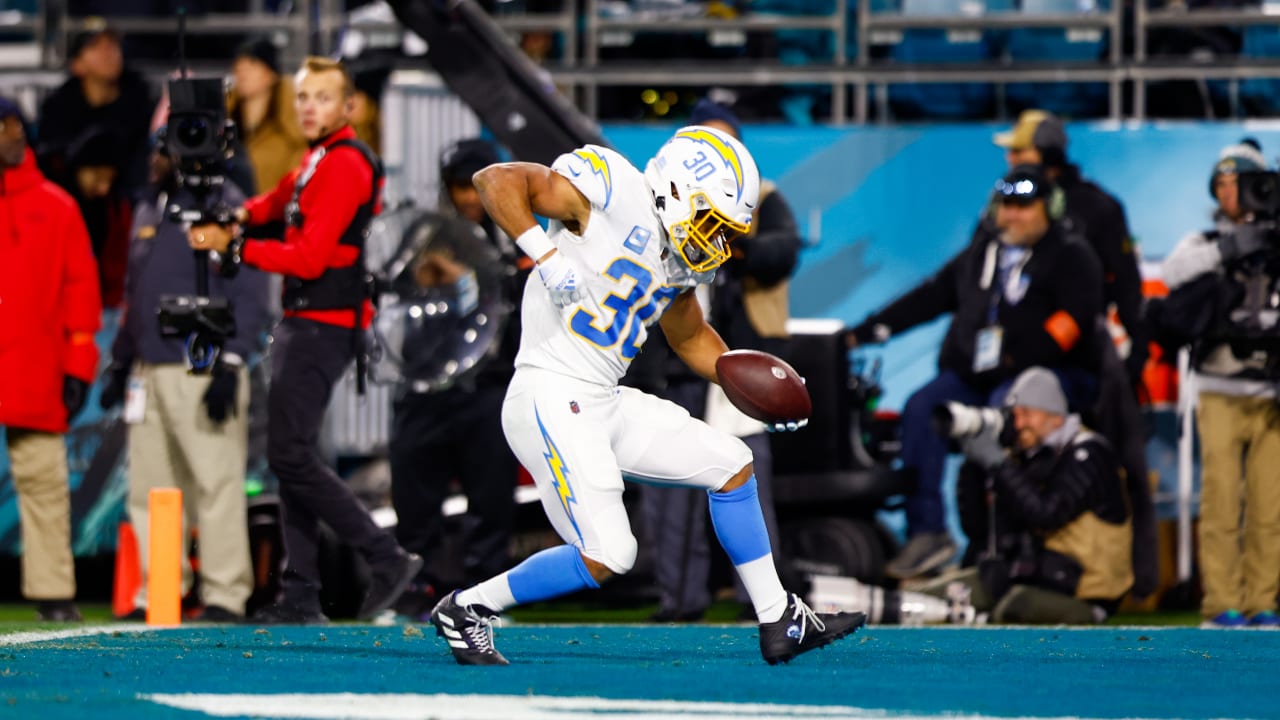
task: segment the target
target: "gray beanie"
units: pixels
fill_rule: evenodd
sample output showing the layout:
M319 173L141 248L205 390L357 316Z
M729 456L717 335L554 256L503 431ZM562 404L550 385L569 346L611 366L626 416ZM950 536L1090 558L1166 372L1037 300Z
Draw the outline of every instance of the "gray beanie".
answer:
M1067 400L1056 375L1051 371L1039 366L1026 369L1018 376L1005 399L1005 405L1010 407L1017 406L1039 409L1054 415L1067 415Z

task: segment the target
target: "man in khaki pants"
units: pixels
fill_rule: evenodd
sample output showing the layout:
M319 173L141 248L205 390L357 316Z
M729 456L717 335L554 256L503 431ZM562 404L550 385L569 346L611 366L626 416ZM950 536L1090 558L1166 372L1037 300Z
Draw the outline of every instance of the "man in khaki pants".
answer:
M193 526L199 528L200 608L193 619L211 622L232 622L241 618L253 587L244 481L247 457L249 386L245 360L261 350L267 323L267 278L261 272L245 267L228 280L211 264L209 295L230 300L237 329L211 366L189 371L184 339L162 337L155 317L162 295L191 295L195 286L196 258L186 242L186 227L165 217L165 206L176 202L185 208L198 207L190 192L179 185L163 144L152 153L152 169L157 182L135 210L126 288L127 313L118 332L99 402L105 409L124 402L123 416L129 427L129 516L139 539L140 562L144 579L149 568L148 503L151 489L177 487L183 491L185 538ZM245 196L228 181L218 189L222 202L234 208ZM129 619L144 618L148 592L144 581ZM183 590L189 592L194 579L184 551Z
M85 226L74 199L42 176L27 145L23 119L16 103L0 97L0 217L5 217L5 230L0 241L0 425L4 426L22 530L22 590L24 597L36 601L39 619L50 621L80 621L74 602L75 585L71 543L70 498L64 434L72 417L81 409L99 357L93 336L99 326L101 310L96 265Z
M1280 408L1277 404L1277 379L1268 350L1239 355L1220 337L1202 338L1194 346L1195 387L1199 390L1197 423L1201 449L1202 485L1198 534L1200 567L1204 596L1201 609L1206 625L1221 627L1277 627L1276 599L1280 584L1280 489L1276 468L1280 466ZM1240 173L1266 170L1266 161L1256 142L1248 139L1223 149L1212 171L1208 190L1218 204L1214 216L1216 233L1194 233L1183 239L1163 262L1162 272L1171 294L1165 307L1196 307L1214 302L1227 282L1243 286L1276 282L1261 263L1274 251L1266 233L1255 228L1240 202L1239 183ZM1207 332L1216 335L1223 331L1212 326Z

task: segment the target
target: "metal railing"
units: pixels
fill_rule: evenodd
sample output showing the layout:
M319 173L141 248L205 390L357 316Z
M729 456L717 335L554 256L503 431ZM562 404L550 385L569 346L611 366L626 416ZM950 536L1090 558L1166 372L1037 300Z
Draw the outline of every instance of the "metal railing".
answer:
M568 93L588 116L598 118L601 87L665 87L813 85L829 87L832 124L886 120L887 87L900 84L989 83L999 87L1023 82L1104 83L1108 86L1107 115L1114 120L1146 118L1148 84L1172 80L1228 80L1234 101L1237 81L1256 78L1280 79L1280 61L1238 57L1202 61L1150 57L1147 34L1152 28L1280 26L1280 16L1263 9L1150 10L1142 0L1135 2L1132 57L1123 55L1124 24L1120 1L1105 11L1075 14L1039 14L1009 11L957 16L924 16L872 11L872 0L835 0L832 13L820 15L749 15L735 18L685 17L676 22L643 10L622 16L604 16L600 0L586 0L581 18L567 1L558 12L538 14L497 14L494 19L513 39L526 32L549 32L560 36L560 58L544 66L554 82ZM960 33L1038 28L1109 32L1109 51L1095 62L1015 62L1005 58L966 64L908 64L873 58L872 46L890 44L912 30L939 29ZM807 30L831 33L831 59L818 64L792 65L773 60L709 61L705 60L635 61L601 59L601 47L620 36L649 33L729 37L786 30ZM355 22L341 9L341 0L297 0L287 16L262 12L260 1L249 14L192 16L187 21L192 36L225 35L269 31L288 35L282 62L298 61L307 53L333 53L340 32L354 30L370 34L404 32L394 21ZM88 26L85 19L67 16L63 4L51 1L34 14L0 10L0 32L31 33L39 47L39 68L54 73L64 65L68 39ZM173 18L112 17L111 24L125 33L166 34L174 30ZM858 47L854 57L847 57L845 47L851 32ZM849 27L849 2L856 2L857 27ZM1131 108L1125 113L1126 89L1132 90ZM881 111L872 119L872 106Z

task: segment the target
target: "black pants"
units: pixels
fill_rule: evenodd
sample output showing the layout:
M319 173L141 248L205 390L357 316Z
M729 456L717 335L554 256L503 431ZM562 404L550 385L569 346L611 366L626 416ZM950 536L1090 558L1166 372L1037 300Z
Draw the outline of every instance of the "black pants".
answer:
M356 549L373 568L396 560L399 549L391 534L377 526L344 481L321 458L318 447L320 427L335 384L353 358L352 330L298 318L286 318L274 330L271 356L272 376L269 396L268 465L279 480L285 556L285 567L281 582L283 602L318 612L320 579L317 557L320 521L324 521L342 541Z
M408 394L395 404L389 452L392 480L392 500L398 519L396 535L403 548L428 558L418 581L434 585L438 591L482 581L507 569L515 507L514 494L518 464L505 439L501 426L501 409L506 390L503 386L483 386L473 390L453 389L431 394ZM442 559L433 557L441 547L444 525L441 507L453 479L457 479L468 500L462 577L445 577Z

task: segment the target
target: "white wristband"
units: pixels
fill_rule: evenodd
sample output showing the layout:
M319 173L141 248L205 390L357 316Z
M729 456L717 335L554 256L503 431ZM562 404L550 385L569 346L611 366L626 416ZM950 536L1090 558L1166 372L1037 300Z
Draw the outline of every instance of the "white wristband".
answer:
M541 226L535 225L521 234L515 241L517 245L525 254L536 262L553 250L557 249Z

